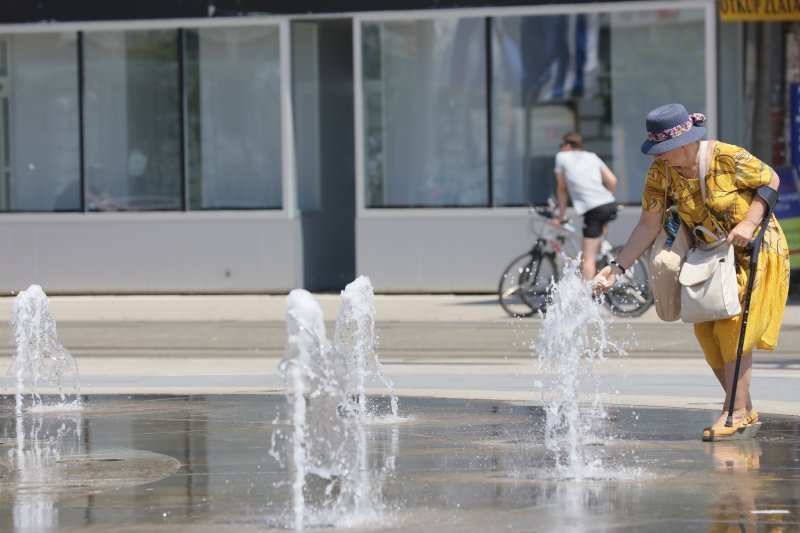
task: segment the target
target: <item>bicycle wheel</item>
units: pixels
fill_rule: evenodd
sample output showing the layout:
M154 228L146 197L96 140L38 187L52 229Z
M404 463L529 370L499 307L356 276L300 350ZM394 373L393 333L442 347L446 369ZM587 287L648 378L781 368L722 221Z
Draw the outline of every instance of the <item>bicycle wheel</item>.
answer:
M548 300L549 287L550 281L555 274L555 264L553 258L547 255L542 255L537 252L529 252L518 257L511 262L504 272L500 280L498 291L499 301L504 310L511 316L527 317L546 307Z
M638 259L627 269L626 273L620 276L616 284L606 292L606 304L615 316L630 317L637 317L644 313L654 302L653 292L650 286L648 273L644 263ZM608 264L610 260L607 256L598 262L598 271ZM618 247L611 250L610 257L616 257L622 248Z

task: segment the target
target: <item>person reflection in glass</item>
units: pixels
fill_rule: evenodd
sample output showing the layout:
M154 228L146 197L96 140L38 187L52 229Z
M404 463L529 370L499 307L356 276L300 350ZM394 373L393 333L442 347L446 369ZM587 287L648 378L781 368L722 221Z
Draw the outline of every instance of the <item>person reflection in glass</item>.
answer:
M102 185L102 170L98 167L91 167L85 172L86 184L85 195L87 211L124 211L128 210L127 204L104 189ZM53 210L57 212L74 211L79 211L81 194L80 187L80 180L76 179L68 183L56 197Z

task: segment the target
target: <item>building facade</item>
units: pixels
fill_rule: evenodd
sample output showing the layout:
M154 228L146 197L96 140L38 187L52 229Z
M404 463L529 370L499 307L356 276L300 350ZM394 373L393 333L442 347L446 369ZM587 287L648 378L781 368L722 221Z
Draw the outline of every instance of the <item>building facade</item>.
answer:
M94 0L48 0L26 7L0 6L0 235L6 251L0 287L12 293L38 282L50 293L176 293L283 292L299 286L315 291L338 290L358 275L368 275L379 292L481 292L494 290L503 267L530 244L528 205L545 202L553 193L553 158L562 134L575 128L620 177L618 198L626 207L611 229L611 240L623 242L637 219L644 175L650 161L639 153L646 110L675 100L710 116L709 135L749 147L766 161L787 160L785 89L791 76L796 30L793 22L721 22L714 0L583 2L497 2L490 8L477 2L385 1L378 12L367 2L298 1L277 6L257 1L154 3L110 7Z

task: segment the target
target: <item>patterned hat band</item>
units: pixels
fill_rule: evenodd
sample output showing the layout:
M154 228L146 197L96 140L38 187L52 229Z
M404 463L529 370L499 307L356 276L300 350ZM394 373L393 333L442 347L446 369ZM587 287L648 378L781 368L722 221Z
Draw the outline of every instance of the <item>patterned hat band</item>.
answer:
M664 141L678 137L688 131L694 126L698 126L704 124L706 121L706 116L700 113L692 113L688 120L684 122L666 130L654 133L647 131L647 140L653 142L659 142Z

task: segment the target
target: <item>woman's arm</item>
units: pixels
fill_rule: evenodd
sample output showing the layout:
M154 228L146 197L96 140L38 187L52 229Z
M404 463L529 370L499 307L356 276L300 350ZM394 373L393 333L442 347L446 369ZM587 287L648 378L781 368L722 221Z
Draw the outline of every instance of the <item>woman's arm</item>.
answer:
M747 245L753 237L756 230L761 223L767 209L766 202L754 192L753 200L743 220L734 227L729 234L726 240L728 244L732 243L736 246L742 247ZM767 186L777 191L779 186L780 181L777 174L773 169L771 179Z
M627 269L652 245L661 229L663 216L661 212L643 211L637 223L623 249L615 260L623 268ZM616 281L619 270L609 265L603 268L595 278L595 292L603 292L612 286Z

